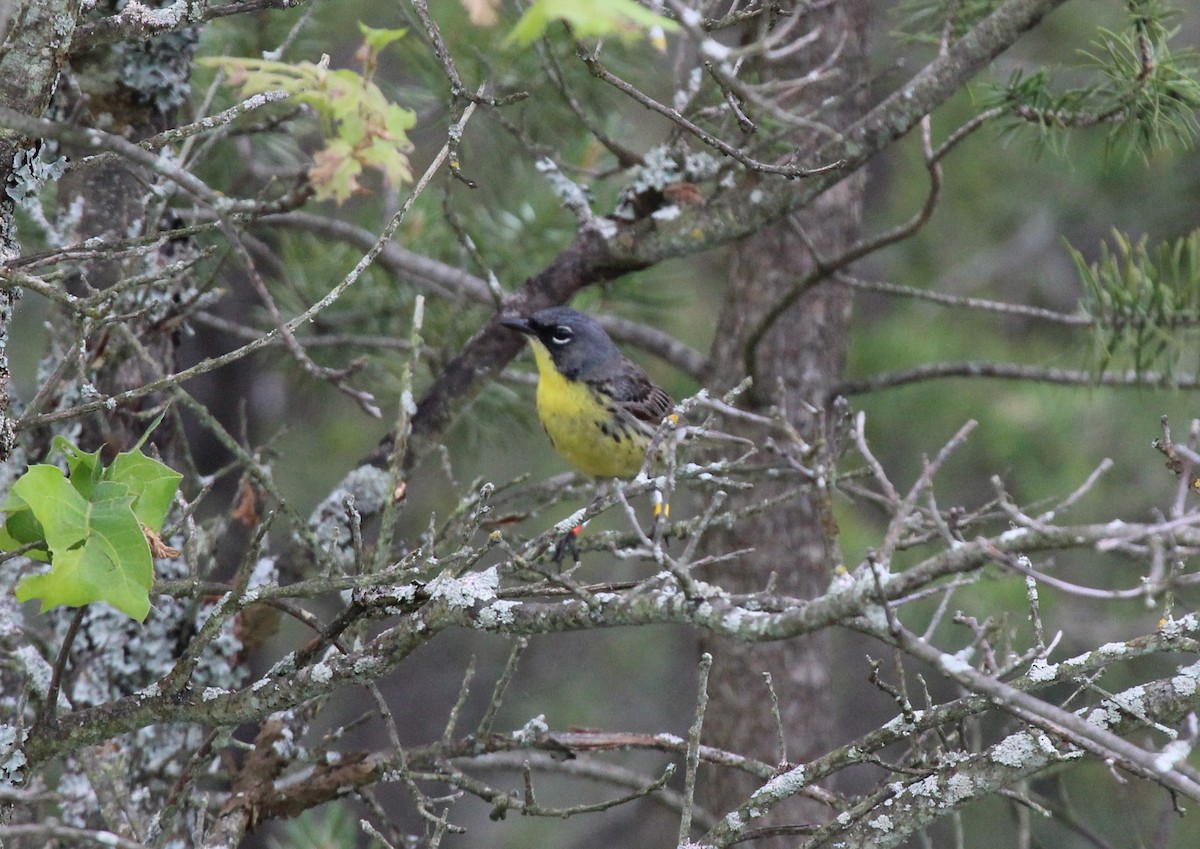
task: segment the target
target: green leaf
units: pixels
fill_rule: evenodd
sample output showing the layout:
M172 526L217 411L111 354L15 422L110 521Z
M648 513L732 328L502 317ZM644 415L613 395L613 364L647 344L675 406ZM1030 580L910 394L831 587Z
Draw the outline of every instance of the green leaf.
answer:
M380 142L376 142L364 151L360 157L363 163L376 168L382 172L388 185L394 188L411 181L412 177L408 165L408 159L396 151L393 146Z
M97 601L106 601L133 618L142 621L149 610L149 592L153 577L153 567L148 544L131 506L134 498L124 484L102 481L95 485L92 500L85 499L55 466L39 465L33 467L13 485L13 491L22 497L44 529L52 564L49 572L25 577L16 587L16 597L22 602L37 598L41 601L41 612L59 605L80 606Z
M14 493L11 493L3 509L9 515L0 529L0 551L16 551L31 543L45 540L44 530L25 501ZM24 556L43 562L49 562L49 553L44 545L25 552Z
M50 563L48 572L25 577L15 589L18 600L40 599L42 611L60 605L79 606L103 600L140 622L149 611L149 592L153 579L153 560L146 533L159 533L183 476L140 451L146 439L162 419L160 415L133 449L120 454L107 469L100 463L100 452L85 453L65 439L57 438L53 446L65 454L70 478L57 465L34 465L12 485L4 510L8 515L0 534L0 550L13 550L41 542L26 555Z
M308 172L309 179L315 190L315 198L320 199L332 199L340 204L361 189L357 179L362 170L362 162L354 156L354 151L348 143L340 140L333 140L327 147L314 155L314 164Z
M406 151L412 148L412 144L407 142L407 131L416 126L416 112L389 103L384 112L386 131L396 140L402 140L407 143L405 147Z
M90 499L95 485L100 481L103 469L100 459L100 450L90 453L84 452L61 436L56 436L52 443L52 449L60 450L66 456L68 467L68 475L72 484L85 499Z
M69 550L86 537L89 501L69 482L59 468L51 465L39 464L32 467L12 485L12 492L24 500L44 530L44 537L51 550Z
M104 479L124 486L133 498L132 509L138 521L157 532L162 526L183 476L169 467L137 450L133 450L118 455L104 474Z
M378 53L392 43L407 35L407 29L403 28L395 29L376 29L359 22L359 27L364 36L364 43L374 53Z
M234 57L206 57L196 61L201 65L218 69L227 75L229 84L241 88L243 95L252 95L269 91L282 90L296 95L317 85L324 71L312 62L301 62L293 64L257 59Z
M231 84L240 87L243 95L281 89L292 93L296 100L312 107L320 119L326 146L314 155L314 163L308 174L317 199L333 199L339 204L362 190L357 180L366 166L379 170L390 185L411 181L407 154L413 148L406 131L416 124L416 113L390 102L370 79L376 52L405 34L403 30L377 30L363 26L369 56L364 60L367 67L365 75L346 69L331 70L311 63L288 64L257 59L222 57L205 60L205 64L225 70ZM379 146L390 147L388 154L378 151Z
M642 37L655 26L665 32L678 30L678 23L648 10L633 0L535 0L518 21L505 40L505 45L516 44L524 48L542 36L552 21L561 20L570 25L576 36L583 38L597 38L615 35L628 41Z

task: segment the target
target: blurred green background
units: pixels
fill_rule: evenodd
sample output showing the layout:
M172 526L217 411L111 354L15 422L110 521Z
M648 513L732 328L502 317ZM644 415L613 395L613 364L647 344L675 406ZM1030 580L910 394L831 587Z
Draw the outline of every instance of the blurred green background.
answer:
M1163 152L1146 161L1107 150L1103 129L1073 133L1062 151L1041 150L1032 137L984 128L946 158L943 194L933 218L919 235L857 263L856 276L947 293L1073 310L1083 296L1067 245L1093 260L1114 228L1134 239L1173 240L1200 226L1200 158L1194 150ZM871 446L902 491L919 475L923 455L933 455L968 418L980 425L938 480L939 505L975 508L993 498L993 474L1022 505L1065 498L1107 456L1114 467L1069 514L1071 521L1143 520L1170 509L1176 483L1151 445L1165 414L1180 435L1198 411L1195 394L1151 389L1076 388L949 378L853 397L852 407L865 411ZM492 269L508 291L545 266L574 235L575 223L537 172L523 138L551 147L592 186L596 212L611 211L624 178L543 80L534 55L499 49L505 28L473 28L456 2L433 8L464 81L493 80L496 91L528 90L530 98L502 111L507 127L482 110L468 125L461 150L463 170L477 188L441 176L417 203L400 230L398 244L482 276ZM551 727L685 733L693 711L694 655L690 633L667 628L534 639L496 726L507 731L542 713ZM305 514L376 444L396 410L401 357L365 347L312 352L319 362L337 366L365 352L370 364L358 383L377 393L386 421L373 421L343 396L301 374L279 350L256 356L248 395L252 438L273 448L278 487ZM875 294L858 295L848 371L850 378L943 360L1007 361L1088 370L1096 360L1087 331ZM517 380L489 386L450 434L448 457L458 485L530 475L536 480L564 471L533 418L531 385ZM723 250L654 268L578 297L576 307L638 318L706 352L711 342L727 264ZM1072 801L1106 843L1093 844L1050 823L1033 827L1037 845L1067 849L1092 845L1193 847L1200 844L1196 817L1177 818L1165 842L1155 838L1171 799L1141 782L1120 783L1100 764L1067 773L1063 790L1043 781L1035 790ZM506 642L473 634L446 634L397 670L386 688L406 743L437 738L471 655L480 667L463 725L472 726L509 651ZM1065 7L933 117L936 141L976 113L988 82L1003 81L1016 66L1070 65L1101 25L1120 26L1121 4L1074 3ZM621 846L630 822L650 820L668 842L676 820L650 803L569 820L489 822L485 805L465 800L451 816L472 828L465 846ZM377 80L391 98L416 110L414 171L419 174L443 142L449 115L445 76L416 32L384 52ZM303 233L263 232L278 264L271 286L285 313L302 310L347 273L361 253ZM1055 657L1152 631L1163 608L1079 600L1044 591L1041 605L1048 629L1066 634ZM388 338L407 336L416 288L375 268L320 320L320 329ZM409 25L398 7L367 2L320 3L283 58L313 60L328 52L333 67L354 67L360 21L379 28ZM916 138L907 138L870 163L865 230L874 233L909 218L923 202L928 182ZM663 140L663 124L590 79L560 39L552 50L585 107L612 137L643 153ZM258 167L295 165L315 141L299 120L296 133L266 143L237 140L211 153L200 170L210 184L233 191ZM205 28L201 53L254 56L279 45L302 11L225 18ZM847 740L896 714L882 693L867 686L862 644L847 636L838 658ZM482 304L429 301L424 337L432 350L417 377L419 390L490 314ZM1018 645L1029 636L1023 581L990 571L952 605L978 617L1006 611ZM412 478L402 533L416 536L454 507L457 491L434 456ZM875 22L877 92L911 75L931 53L892 37L900 22L881 6ZM610 43L605 58L628 78L660 97L670 97L672 55L654 55L643 45ZM1088 554L1056 557L1054 573L1090 586L1133 587L1141 574L1127 561ZM842 499L836 506L845 561L852 566L880 539L885 517ZM30 392L40 351L41 306L30 296L21 304L12 353L20 386ZM995 799L966 810L966 846L1010 845L1013 805ZM377 231L397 205L397 194L371 182L371 193L322 212ZM639 568L594 554L579 575L582 581L639 576ZM660 362L631 351L676 398L698 386ZM544 803L594 801L611 791L576 782L566 793L539 786ZM1175 43L1200 43L1200 16L1190 9ZM666 758L611 756L655 774ZM402 790L382 796L402 821L411 816ZM264 838L304 846L297 834L272 824ZM197 395L214 399L227 390L219 371ZM942 645L962 644L962 628L942 624ZM950 845L950 823L933 828L933 846ZM1118 668L1099 682L1111 692L1122 687ZM478 257L465 249L454 228L471 235ZM229 89L219 89L213 109L234 102ZM212 72L196 72L197 102ZM547 527L576 505L536 520ZM905 615L917 623L930 609L913 607ZM264 311L249 301L248 313L267 321ZM953 692L931 680L936 695ZM531 369L525 354L513 368ZM281 652L293 634L276 639Z

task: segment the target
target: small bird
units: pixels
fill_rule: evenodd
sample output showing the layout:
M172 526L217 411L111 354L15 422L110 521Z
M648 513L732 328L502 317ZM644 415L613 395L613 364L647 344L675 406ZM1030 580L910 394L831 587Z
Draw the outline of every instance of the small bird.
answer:
M536 312L525 318L501 318L501 324L528 336L539 372L536 402L539 418L554 448L578 471L597 478L631 478L641 470L652 435L674 406L669 394L653 383L642 368L624 356L597 322L588 315L566 307L553 307Z

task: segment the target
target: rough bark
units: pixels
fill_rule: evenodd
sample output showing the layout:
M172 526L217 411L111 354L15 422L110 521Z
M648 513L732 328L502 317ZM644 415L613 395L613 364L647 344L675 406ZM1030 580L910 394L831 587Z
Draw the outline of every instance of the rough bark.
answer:
M831 676L831 646L827 632L763 646L707 637L701 642L715 657L705 741L775 763L779 758L777 734L762 673L770 672L779 698L789 761L799 761L826 750L839 739ZM713 351L711 385L718 392L735 386L745 375L745 349L763 315L801 278L814 270L814 254L826 259L837 255L855 239L859 225L864 183L860 172L822 194L808 206L739 243L733 250L728 284ZM763 338L756 352L755 388L749 403L760 411L779 405L806 439L820 443L822 416L808 413L808 404L824 399L843 374L851 301L847 289L823 282L798 299ZM773 577L778 591L801 599L816 596L826 588L839 555L826 495L817 492L746 520L710 540L712 552L752 547L755 554L719 571L719 584L734 593L762 590ZM866 79L865 40L869 3L857 1L839 3L813 18L809 27L821 27L820 41L802 55L807 62L819 61L842 42L837 78L799 92L796 111L805 115L832 94L854 91ZM706 790L711 810L727 810L739 804L756 786L744 776L727 771L714 775ZM845 96L821 119L836 128L845 127L861 109L860 96ZM793 808L780 816L783 821L811 821L821 813L816 809ZM757 502L774 495L773 487L764 484L742 497ZM804 67L778 68L781 76L796 76ZM761 444L765 433L749 431L742 434Z
M69 44L78 12L79 0L29 0L13 7L0 9L0 105L39 117L48 105L63 57ZM32 149L32 142L11 132L0 131L0 265L19 255L20 251L14 216L18 192L14 178L14 162L20 151ZM8 414L10 378L7 355L9 326L16 297L15 290L0 289L0 461L8 458L14 447L14 429Z
M188 29L140 40L117 41L73 52L69 60L76 86L56 94L54 108L78 125L102 128L135 142L175 125L175 113L189 95L189 77L196 34ZM62 145L73 165L59 182L59 206L64 213L74 205L78 212L72 237L76 241L99 237L114 241L159 230L168 211L155 190L157 180L145 167L125 159L90 155L94 151ZM107 395L145 384L175 369L177 315L189 282L184 278L164 278L134 301L119 301L117 308L139 313L126 327L146 353L140 355L127 335L107 329L87 340L96 362L95 387ZM168 242L151 253L129 255L110 260L93 259L78 264L71 284L80 292L106 289L131 276L159 272L181 258L188 245ZM81 443L90 448L106 445L116 452L129 449L147 428L144 412L163 400L155 395L123 409L103 412L85 421ZM166 457L168 428L160 428L153 440ZM114 10L104 2L84 15L102 19Z

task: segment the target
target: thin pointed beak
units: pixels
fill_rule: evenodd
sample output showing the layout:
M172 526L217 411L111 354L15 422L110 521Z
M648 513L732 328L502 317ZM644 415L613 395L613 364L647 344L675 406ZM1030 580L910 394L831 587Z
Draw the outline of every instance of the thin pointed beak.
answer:
M508 318L501 318L499 323L506 327L526 335L535 336L536 332L525 318L513 317Z

